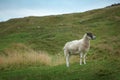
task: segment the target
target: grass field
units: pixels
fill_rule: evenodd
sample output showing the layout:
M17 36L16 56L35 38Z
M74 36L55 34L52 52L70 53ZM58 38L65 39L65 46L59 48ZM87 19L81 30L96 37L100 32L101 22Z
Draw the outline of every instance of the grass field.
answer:
M0 22L0 80L120 80L120 26L120 6L118 5L101 9L93 10L81 13L66 14L53 16L36 17L32 16L23 18L13 19L9 20L5 22ZM79 56L74 56L70 58L70 67L68 68L66 67L65 62L65 58L63 54L63 47L66 42L73 40L79 39L87 32L92 32L97 36L96 40L91 41L91 48L87 56L87 63L88 64L79 66Z

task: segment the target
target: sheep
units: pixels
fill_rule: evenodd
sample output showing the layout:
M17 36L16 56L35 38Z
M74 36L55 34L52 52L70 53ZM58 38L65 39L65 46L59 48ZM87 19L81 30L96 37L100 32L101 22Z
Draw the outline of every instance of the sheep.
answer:
M82 39L78 40L74 40L66 43L63 49L64 49L64 54L66 58L66 66L69 67L69 56L75 54L79 54L80 56L80 65L82 65L82 57L84 61L83 61L85 65L86 63L86 56L88 51L90 47L90 40L92 40L96 38L96 36L95 36L91 33L85 33Z

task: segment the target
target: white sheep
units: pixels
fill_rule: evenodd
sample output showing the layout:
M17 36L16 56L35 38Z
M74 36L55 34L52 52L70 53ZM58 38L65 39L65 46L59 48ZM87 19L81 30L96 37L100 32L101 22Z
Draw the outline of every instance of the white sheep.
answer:
M93 39L91 40L95 39L96 35L95 37L92 33L85 33L85 34L82 39L78 40L71 41L66 43L63 49L64 49L64 54L66 58L66 66L69 67L69 56L73 54L79 54L80 56L80 65L82 65L82 57L84 61L83 61L85 65L86 63L86 58L85 60L87 53L88 49L89 51L90 45L90 40Z

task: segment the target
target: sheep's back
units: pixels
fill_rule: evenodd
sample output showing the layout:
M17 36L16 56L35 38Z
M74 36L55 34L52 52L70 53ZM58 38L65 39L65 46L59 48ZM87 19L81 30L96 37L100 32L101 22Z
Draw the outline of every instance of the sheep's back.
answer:
M64 49L69 49L73 50L79 47L80 45L80 44L79 40L73 40L75 41L68 42L66 43Z

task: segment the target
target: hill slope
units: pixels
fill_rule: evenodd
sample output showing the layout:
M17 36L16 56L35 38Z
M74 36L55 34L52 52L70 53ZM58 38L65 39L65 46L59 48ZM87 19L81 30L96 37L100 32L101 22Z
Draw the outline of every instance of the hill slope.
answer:
M17 19L12 19L5 22L1 22L0 25L0 51L1 55L4 54L10 53L10 55L15 51L20 53L21 54L25 52L23 51L28 51L28 53L36 51L44 51L52 55L49 55L56 59L51 60L52 62L56 61L57 56L56 55L56 54L60 54L60 59L61 63L64 59L63 58L63 53L62 49L64 45L67 41L70 41L75 39L79 39L83 36L85 32L92 32L97 36L96 40L92 41L91 42L91 48L87 56L87 64L85 65L79 66L78 64L79 60L78 56L76 62L71 63L70 68L66 68L64 63L60 65L55 66L47 65L42 65L34 64L33 62L29 63L28 61L28 66L23 66L21 62L20 61L19 66L16 62L14 65L6 64L10 67L6 69L4 68L6 67L1 67L3 65L0 65L0 78L2 80L55 80L106 80L119 80L120 78L120 49L119 51L120 43L120 26L119 28L120 22L120 5L101 9L93 10L82 13L78 13L59 15L55 16L35 17L28 17ZM2 64L2 59L5 58L0 56L0 64ZM28 59L24 54L25 60L29 60ZM7 58L9 58L9 55L6 55ZM32 59L30 55L30 59ZM12 57L13 59L13 54ZM16 67L17 64L17 69Z
M61 15L55 16L37 17L29 17L18 19L12 19L6 22L1 22L0 25L0 42L1 40L0 50L2 50L12 43L23 43L27 44L33 48L37 50L42 50L47 51L51 53L59 53L66 42L72 40L81 38L85 32L91 32L95 33L96 36L97 34L98 39L95 41L98 45L103 39L111 43L113 38L115 37L120 40L119 35L119 29L120 22L119 24L120 18L120 9L119 11L120 6L116 6L114 7L96 10L94 10L82 13L78 13ZM116 46L116 45L112 43L113 45L111 46ZM109 38L111 38L112 39L106 40ZM111 37L108 37L109 36Z

